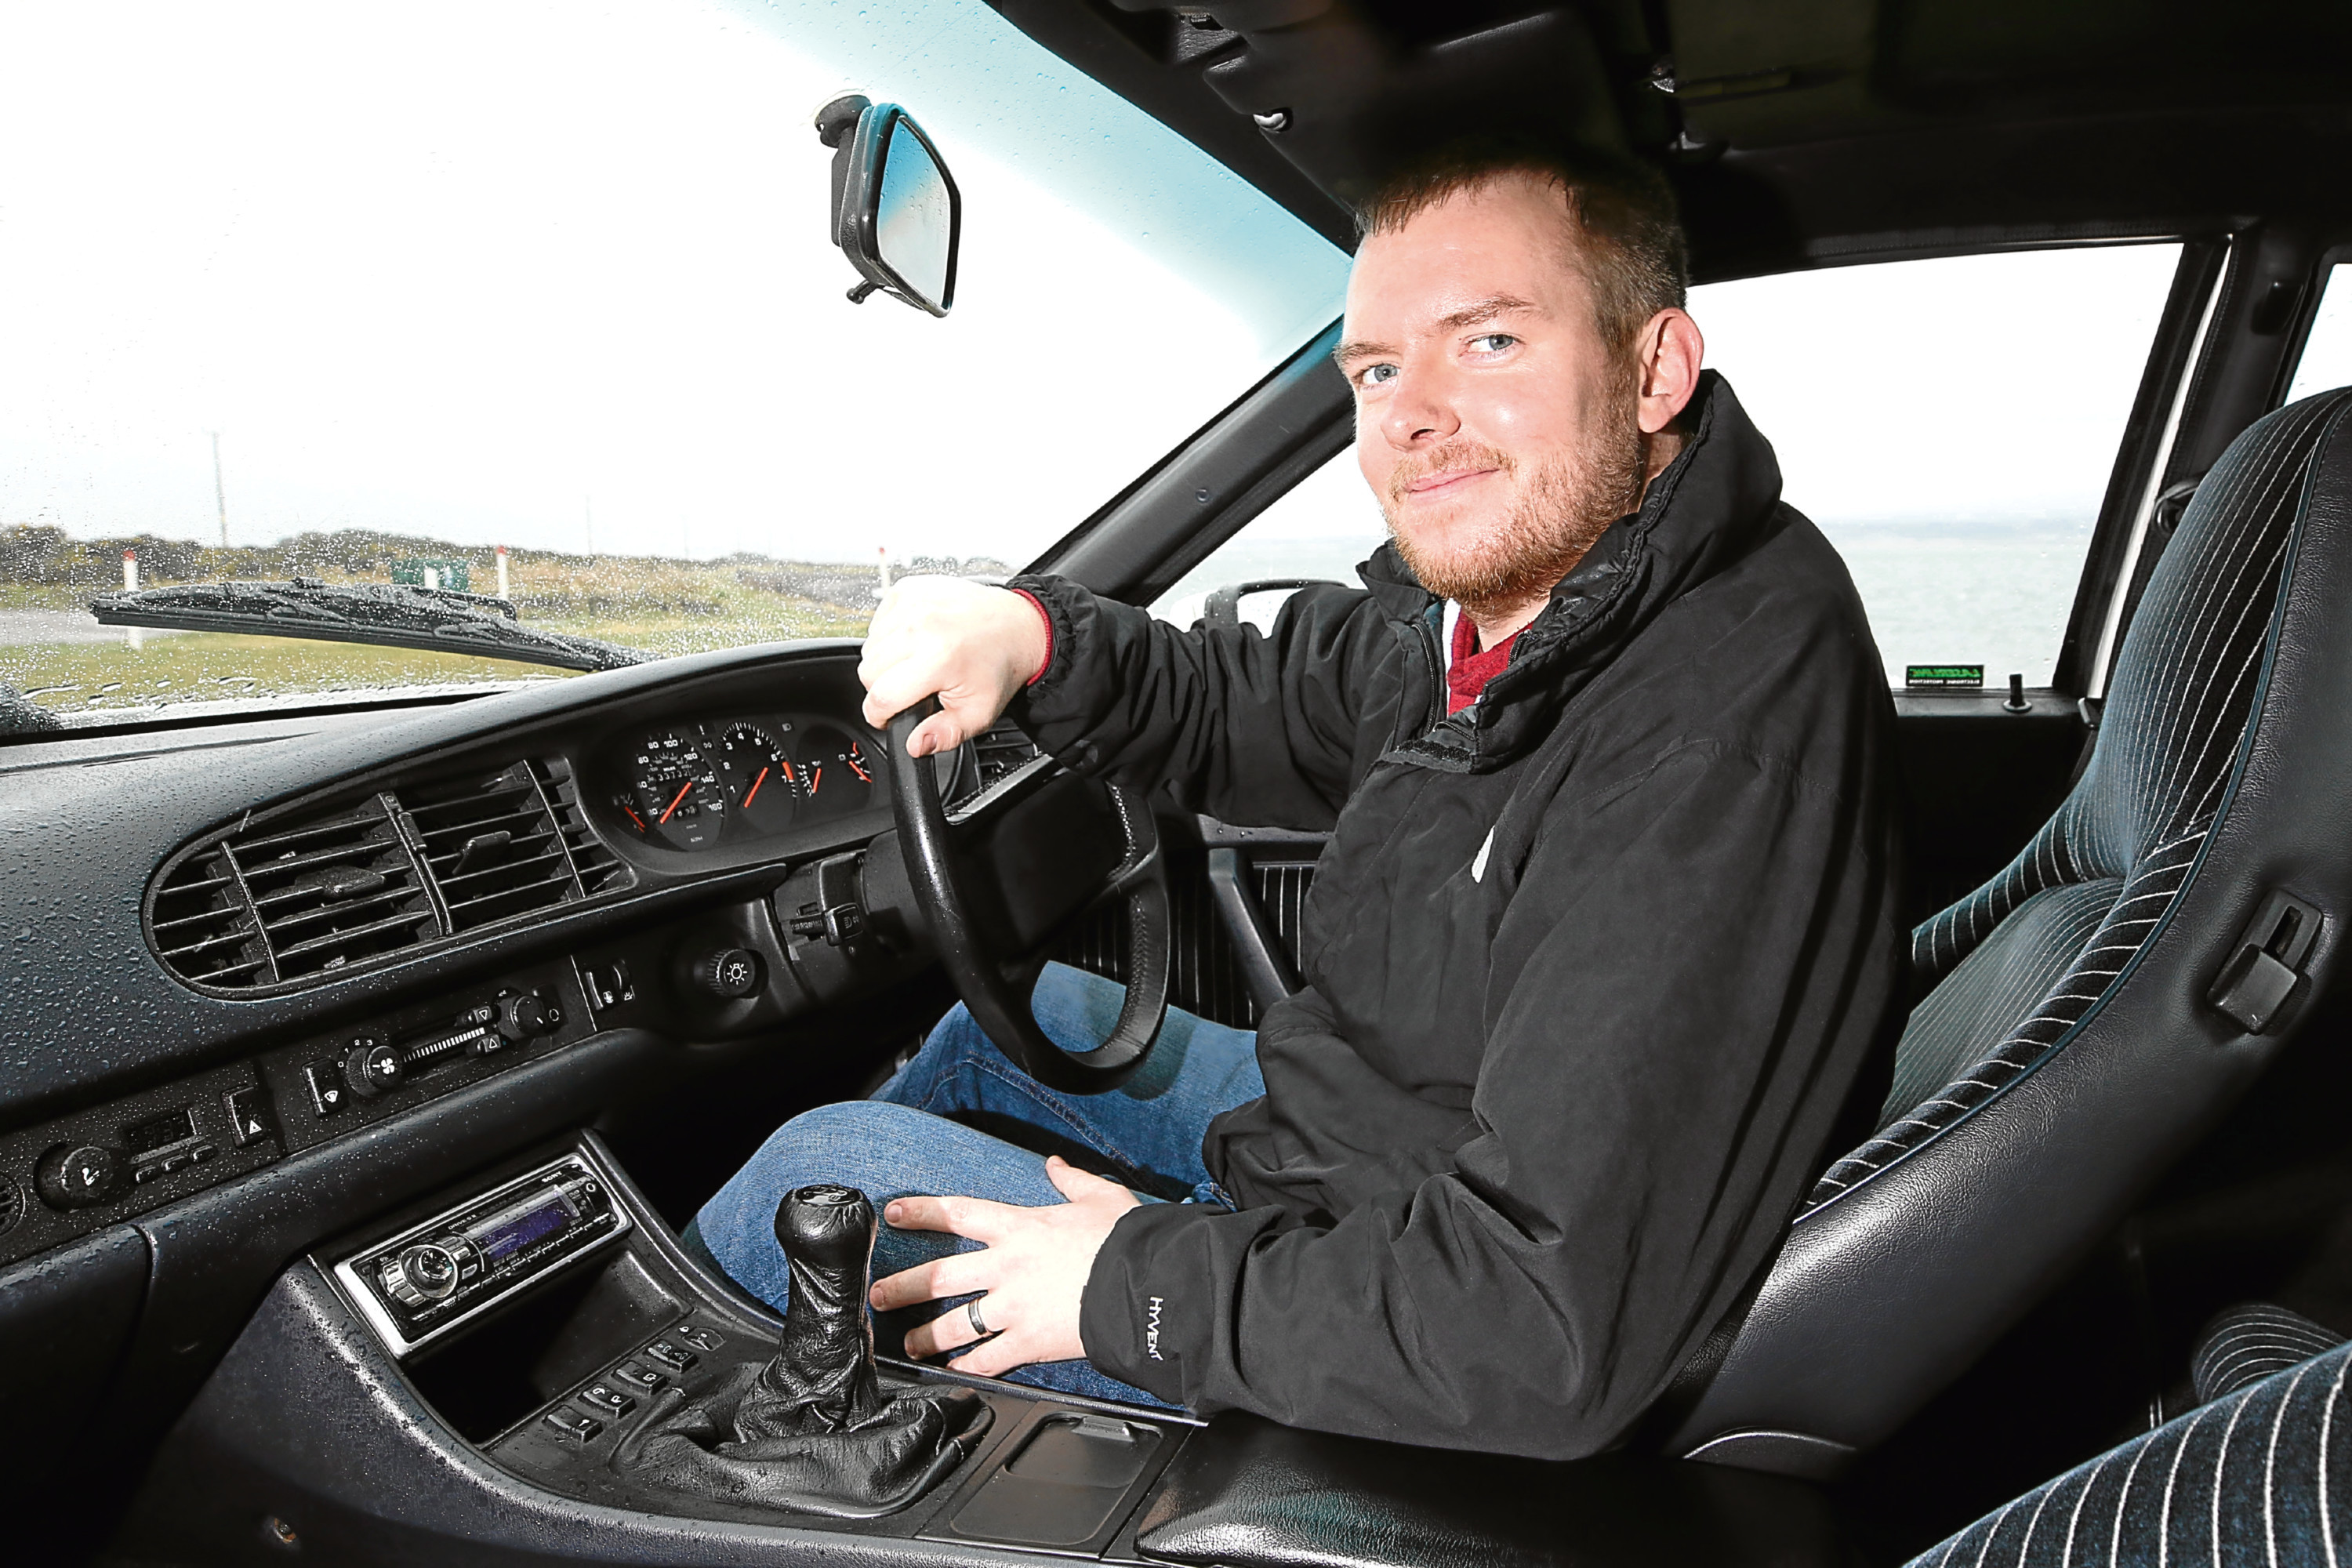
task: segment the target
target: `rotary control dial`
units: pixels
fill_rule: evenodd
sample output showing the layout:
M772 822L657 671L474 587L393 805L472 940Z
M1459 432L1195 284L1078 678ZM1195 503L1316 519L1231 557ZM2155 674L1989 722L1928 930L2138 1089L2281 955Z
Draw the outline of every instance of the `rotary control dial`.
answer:
M447 1247L427 1242L406 1248L398 1258L385 1261L381 1271L385 1293L404 1305L414 1308L426 1301L444 1300L456 1289L459 1272L458 1260Z

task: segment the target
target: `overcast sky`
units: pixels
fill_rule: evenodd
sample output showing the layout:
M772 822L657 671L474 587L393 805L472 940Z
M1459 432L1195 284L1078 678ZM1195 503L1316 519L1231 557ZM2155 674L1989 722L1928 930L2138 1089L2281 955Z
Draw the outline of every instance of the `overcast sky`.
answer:
M289 3L0 7L0 522L208 538L215 533L210 432L219 431L232 538L254 543L304 528L378 527L488 543L640 552L870 558L874 550L1026 559L1070 527L1338 311L1346 258L1204 157L1020 37L978 1L684 0L426 0L395 9ZM2171 271L2173 247L2149 246L1848 268L1701 289L1692 303L1709 350L1781 455L1790 500L1826 521L2035 519L2095 510ZM846 303L853 271L824 238L827 155L807 126L815 105L851 87L905 102L940 142L966 197L963 267L955 314L939 321L887 300ZM1377 529L1367 499L1332 474L1264 530L1308 534Z
M567 549L607 551L869 557L874 550L1026 557L1051 542L1336 313L1346 258L1201 154L1026 41L975 0L898 0L890 6L530 0L362 7L307 3L0 7L0 522L210 538L216 532L210 432L219 432L233 541L349 524ZM809 127L816 106L849 88L904 102L940 142L966 198L958 309L940 321L884 298L849 305L853 269L825 240L828 156Z

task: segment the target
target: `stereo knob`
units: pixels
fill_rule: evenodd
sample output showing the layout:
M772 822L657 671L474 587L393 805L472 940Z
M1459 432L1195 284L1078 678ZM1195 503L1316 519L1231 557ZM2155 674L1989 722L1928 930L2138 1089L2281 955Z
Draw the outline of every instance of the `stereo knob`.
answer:
M95 1142L62 1145L51 1150L41 1159L37 1170L37 1187L43 1200L51 1206L66 1210L99 1205L112 1197L120 1184L124 1160L119 1151Z
M555 1021L543 999L535 993L503 995L498 1002L497 1032L509 1041L519 1042L545 1034L551 1028Z
M414 1308L449 1297L458 1283L458 1263L446 1247L434 1244L421 1244L406 1248L397 1259L387 1259L381 1268L381 1278L386 1294L403 1305Z

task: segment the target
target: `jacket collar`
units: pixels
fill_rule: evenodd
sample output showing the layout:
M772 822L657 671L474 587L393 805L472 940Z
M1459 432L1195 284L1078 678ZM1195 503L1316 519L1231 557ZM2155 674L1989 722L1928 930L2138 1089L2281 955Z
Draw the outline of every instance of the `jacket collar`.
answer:
M1542 742L1565 705L1672 603L1755 547L1768 531L1780 493L1780 474L1770 445L1753 426L1720 374L1705 371L1685 416L1693 435L1675 461L1650 485L1639 510L1618 520L1552 591L1550 601L1517 638L1508 667L1489 681L1479 701L1390 752L1391 758L1453 772L1486 772L1515 760ZM1385 543L1358 571L1381 610L1419 635L1434 597L1416 580L1391 543Z

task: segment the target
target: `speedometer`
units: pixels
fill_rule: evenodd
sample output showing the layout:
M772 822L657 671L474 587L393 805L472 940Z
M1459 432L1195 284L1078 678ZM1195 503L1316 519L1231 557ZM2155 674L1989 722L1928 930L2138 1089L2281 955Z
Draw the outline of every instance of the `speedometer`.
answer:
M648 837L681 849L699 848L717 842L725 823L729 805L697 731L674 730L649 734L630 756L635 825Z

